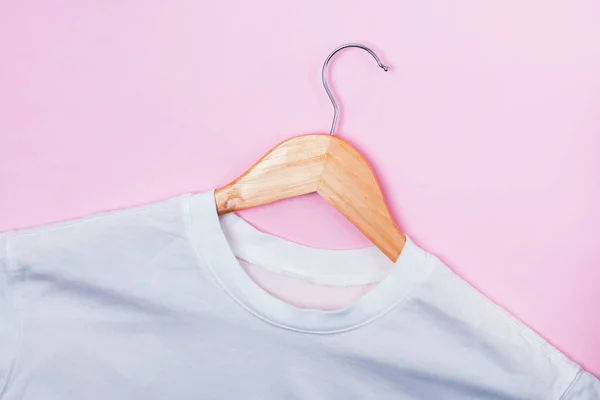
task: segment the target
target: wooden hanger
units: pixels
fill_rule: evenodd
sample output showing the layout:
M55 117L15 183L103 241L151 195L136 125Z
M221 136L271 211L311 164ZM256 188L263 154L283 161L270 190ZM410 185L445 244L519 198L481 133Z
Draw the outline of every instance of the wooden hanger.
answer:
M365 50L373 56L381 68L387 71L388 67L382 64L379 58L371 49L359 44L346 44L335 49L327 58L322 68L322 78L325 89L333 104L334 116L330 134L312 134L295 137L280 143L260 159L242 175L227 185L215 191L215 199L219 215L310 193L317 193L336 208L391 260L395 262L400 254L407 238L400 232L391 216L374 173L364 157L352 146L334 134L338 116L338 106L329 88L326 77L326 68L333 55L346 47L357 47Z

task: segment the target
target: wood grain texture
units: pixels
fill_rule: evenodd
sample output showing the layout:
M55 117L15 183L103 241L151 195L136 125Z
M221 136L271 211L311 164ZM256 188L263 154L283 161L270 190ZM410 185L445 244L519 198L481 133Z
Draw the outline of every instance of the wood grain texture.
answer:
M336 136L321 134L312 134L295 137L283 142L272 149L241 176L229 184L215 191L215 199L219 215L301 195L316 192L331 204L351 222L392 261L396 261L406 241L405 237L398 229L391 216L374 173L364 157L352 146Z

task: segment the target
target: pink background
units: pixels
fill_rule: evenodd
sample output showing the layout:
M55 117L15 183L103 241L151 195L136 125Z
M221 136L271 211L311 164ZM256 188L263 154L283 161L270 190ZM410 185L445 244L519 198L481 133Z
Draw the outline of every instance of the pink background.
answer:
M371 161L381 180L392 209L402 229L420 245L443 258L457 272L595 374L600 374L600 111L600 2L596 0L560 2L536 1L296 1L99 1L59 0L51 2L23 0L0 2L0 230L15 229L158 200L185 192L202 191L227 183L276 143L296 134L328 131L333 111L320 82L320 68L326 55L338 45L354 40L372 46L393 69L384 74L363 50L350 50L338 55L331 67L331 78L341 100L342 118L338 133L359 148ZM315 195L245 212L243 216L262 229L299 242L320 247L345 248L365 246L368 242L346 221Z

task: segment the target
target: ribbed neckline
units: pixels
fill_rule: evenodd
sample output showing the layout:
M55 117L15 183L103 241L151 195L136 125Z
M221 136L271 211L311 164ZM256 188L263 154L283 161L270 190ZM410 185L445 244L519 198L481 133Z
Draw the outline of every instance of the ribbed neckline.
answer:
M300 245L258 230L233 213L218 217L213 191L186 196L183 205L190 222L190 238L196 247L203 266L208 269L225 292L247 311L267 322L283 328L301 332L322 334L342 332L356 328L375 320L396 306L417 286L429 276L433 269L432 257L408 239L396 263L392 263L375 247L351 250L326 250ZM318 284L349 286L379 283L363 296L345 308L329 311L299 308L275 297L263 289L249 277L239 263L238 258L267 269Z

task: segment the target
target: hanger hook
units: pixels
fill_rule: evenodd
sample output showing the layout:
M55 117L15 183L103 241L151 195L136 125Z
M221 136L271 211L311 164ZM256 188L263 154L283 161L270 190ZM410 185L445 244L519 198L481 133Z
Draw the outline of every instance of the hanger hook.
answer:
M332 103L334 110L334 115L332 124L330 132L330 135L334 135L339 113L339 108L329 87L327 80L327 67L330 61L335 54L344 48L353 47L361 48L371 54L376 61L380 68L387 72L389 68L388 66L384 65L374 51L367 47L363 45L354 43L350 43L338 47L329 54L324 63L322 69L322 81L325 89Z

